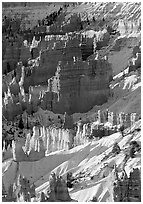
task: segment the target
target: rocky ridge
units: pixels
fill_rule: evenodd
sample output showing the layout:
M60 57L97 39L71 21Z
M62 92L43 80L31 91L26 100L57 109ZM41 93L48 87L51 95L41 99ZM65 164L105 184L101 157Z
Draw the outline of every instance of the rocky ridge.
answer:
M37 105L46 110L46 109L61 113L66 111L71 114L75 112L85 112L91 109L95 105L101 105L107 101L110 94L109 83L112 78L112 68L114 74L114 67L117 67L112 62L113 57L109 54L109 61L104 53L108 54L111 49L114 50L119 49L120 41L126 39L139 39L140 25L139 16L126 17L127 20L121 21L117 24L116 20L111 27L105 20L109 18L108 14L106 15L108 4L99 5L101 4L95 4L98 12L99 7L100 10L106 12L104 14L105 19L100 20L97 22L90 17L93 15L92 10L94 10L94 4L88 5L80 4L75 8L73 8L72 15L67 14L71 7L70 5L63 9L62 7L56 7L60 11L56 21L48 27L54 31L53 35L50 35L43 30L40 24L35 34L31 32L26 34L26 38L19 33L18 36L11 37L11 41L15 41L15 37L18 40L21 52L16 59L13 55L10 59L10 63L15 58L15 65L10 65L8 60L4 59L3 63L6 64L8 72L16 66L16 61L21 60L25 68L25 76L23 80L23 88L26 95L24 101L19 94L19 89L18 85L21 75L21 66L20 62L14 73L13 71L9 73L5 80L3 78L3 96L8 90L7 80L11 79L12 84L10 88L11 94L16 94L12 98L12 105L9 101L11 108L13 105L13 110L9 110L9 108L4 108L3 112L5 117L14 117L25 109L29 110L31 112L37 112ZM83 9L80 16L77 11L84 6L89 6L91 15L88 18L91 30L92 24L97 31L90 30L79 32L81 24L86 25L84 11ZM115 5L111 3L112 11L116 10L118 8L119 15L122 15L122 9L132 9L133 4L121 4ZM56 26L60 18L64 19L60 23L63 34L59 35L56 34ZM69 32L68 29L64 31L64 26L68 26L77 31L77 33L70 33L64 34L65 32ZM120 38L113 36L112 32L114 32L112 27L115 27L119 32ZM108 47L111 40L111 35L115 40L115 44L109 49ZM74 24L72 18L77 21L78 18L77 29L70 27ZM96 28L95 24L100 24L101 21L100 31ZM12 82L13 74L16 75L16 81ZM139 4L135 4L136 10L139 11ZM96 52L99 49L99 60ZM67 22L67 16L71 20ZM13 20L10 27L13 28ZM23 37L28 40L22 41ZM103 71L105 66L107 72ZM29 105L30 98L32 94L32 98ZM3 65L3 70L5 70L5 65ZM103 27L108 24L107 28ZM103 50L101 58L101 50ZM98 97L98 101L94 99ZM53 15L57 15L54 12ZM9 56L6 53L5 56ZM12 53L16 52L10 51Z

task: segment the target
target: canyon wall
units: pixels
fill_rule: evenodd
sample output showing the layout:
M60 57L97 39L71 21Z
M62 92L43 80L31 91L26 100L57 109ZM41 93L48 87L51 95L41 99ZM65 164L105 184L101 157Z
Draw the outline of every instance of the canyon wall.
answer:
M20 62L15 71L10 72L3 80L3 95L8 93L8 86L12 105L19 103L23 109L27 109L31 107L31 111L37 112L38 105L45 110L50 110L56 113L64 113L65 111L70 114L77 112L85 112L91 109L95 104L99 105L104 103L107 101L109 94L109 83L112 76L112 68L107 59L98 58L96 53L93 55L93 44L95 36L91 39L86 37L85 38L78 33L74 34L58 35L48 35L42 40L37 41L34 35L32 42L30 43L23 42L23 50L25 49L20 58L22 59L26 56L25 52L28 54L32 49L36 50L36 53L31 60L27 58L27 65L23 66L22 65L24 60ZM9 110L6 108L3 114L7 117L4 113ZM19 89L24 91L23 96ZM22 67L24 70L24 75L22 75ZM87 51L87 46L91 49ZM7 102L7 106L9 106L10 102ZM10 84L7 83L9 78ZM86 45L83 49L82 45ZM22 87L20 84L22 81ZM18 102L15 104L14 101Z
M33 127L33 133L27 129L23 132L19 129L8 124L3 125L3 160L13 157L15 161L36 161L48 154L55 151L60 150L68 150L79 145L86 144L92 140L90 139L96 138L96 139L108 136L114 133L124 124L124 128L128 128L132 129L135 127L135 123L139 120L137 113L128 114L122 113L118 114L108 111L104 112L100 111L96 112L95 118L94 122L86 123L81 122L83 121L78 121L76 125L77 126L73 125L72 117L68 116L66 120L67 125L65 124L63 128L60 120L59 122L57 115L53 114L53 119L51 115L51 120L54 120L54 125L50 124L50 121L48 121L48 114L40 109L38 115L36 112L36 117L41 125L37 124ZM8 138L12 141L8 144L7 142ZM10 136L5 135L6 130ZM30 119L28 119L29 125L30 127Z
M140 5L135 3L135 14L133 17L135 21L131 18L127 17L127 21L120 11L124 8L126 13L130 9L132 10L134 5L129 5L125 3L116 5L107 3L103 4L98 3L92 6L97 10L101 8L101 13L106 14L106 18L101 19L96 14L94 15L92 9L90 12L91 15L87 16L84 13L85 8L89 6L80 4L74 5L69 5L53 4L47 5L48 15L44 14L45 16L39 15L39 21L36 16L37 10L32 11L34 18L29 13L29 24L32 27L27 29L28 19L19 15L17 19L4 16L3 23L3 94L3 114L8 120L12 120L16 115L20 114L26 109L29 114L38 111L38 106L45 110L50 110L56 113L61 113L68 112L68 114L72 114L76 112L87 112L95 105L101 105L108 100L110 93L109 83L112 78L112 66L109 62L113 64L113 60L108 61L108 57L104 55L100 57L97 51L103 50L108 47L113 33L116 37L134 33L136 36L140 30L140 20L135 20L140 18ZM110 13L118 13L119 19L122 18L122 21L114 19L112 26L108 21L110 16L106 11L111 9ZM73 6L74 12L68 13ZM24 74L22 78L22 67L24 67ZM26 7L26 12L29 12L28 7ZM78 12L82 7L82 13ZM5 9L6 14L9 9ZM117 31L111 28L115 27ZM112 31L108 32L110 27ZM36 25L32 22L37 22ZM120 38L117 42L120 42Z

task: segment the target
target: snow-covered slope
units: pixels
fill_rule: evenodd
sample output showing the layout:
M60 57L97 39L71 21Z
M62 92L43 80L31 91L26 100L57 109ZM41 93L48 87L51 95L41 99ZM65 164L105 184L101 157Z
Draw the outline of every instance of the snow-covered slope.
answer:
M100 140L96 139L83 145L80 145L70 150L59 150L45 155L44 150L41 155L39 152L32 152L32 156L33 160L24 160L23 157L29 157L22 152L23 156L19 153L21 160L14 161L12 151L9 146L6 152L2 166L2 180L4 189L8 192L10 185L16 183L19 175L26 177L30 182L30 184L35 184L36 188L36 200L43 191L46 195L49 188L49 177L52 171L58 176L62 176L66 181L68 172L72 172L74 180L73 187L68 189L72 199L81 202L90 202L95 196L99 202L111 202L115 201L113 197L113 185L116 177L115 166L121 178L124 169L128 177L131 171L135 168L141 169L141 155L139 150L132 159L130 155L130 141L136 141L139 145L141 142L141 119L134 126L127 130L124 137L118 132L108 136L104 137ZM112 30L109 41L106 46L101 47L98 54L99 57L106 59L111 63L113 71L113 80L110 85L111 96L107 102L101 106L96 106L87 113L82 114L78 113L73 114L75 123L80 117L86 121L95 121L94 114L100 109L101 111L107 108L115 113L136 113L140 117L141 107L141 78L140 74L141 66L141 52L140 48L141 36L141 9L140 2L118 2L109 2L103 3L97 2L89 3L76 3L70 4L63 9L63 14L53 28L58 30L58 25L62 24L63 28L67 24L71 30L74 23L70 25L70 18L75 14L80 15L84 27L78 33L86 34L90 38L101 33L100 29L103 30L107 25ZM17 11L21 14L27 15L26 25L26 29L34 27L39 19L41 20L54 11L58 11L62 3L36 7L20 7L12 9L5 9L5 13L9 13L9 15L17 15ZM57 115L49 111L44 112L39 110L33 115L41 121L42 125L49 125L47 121L49 116L55 123L57 119ZM28 62L32 66L38 67L39 62L38 60L41 55L39 51L39 57ZM116 142L121 149L120 153L115 155L112 150ZM41 90L47 90L47 85L41 89L40 85L35 87L35 95ZM37 47L38 43L34 36L31 48ZM12 80L7 76L7 82ZM17 87L15 81L12 81L13 84ZM7 88L3 85L4 90ZM64 115L60 115L62 119ZM39 74L36 80L38 81ZM25 23L23 19L22 24ZM18 135L20 133L14 132Z
M58 151L50 154L36 162L21 162L17 163L13 161L5 161L3 164L3 183L7 191L9 186L9 185L15 181L17 174L27 177L32 185L33 181L36 186L36 191L37 195L42 192L46 193L49 187L49 178L51 171L56 173L56 175L62 176L66 179L67 172L72 172L74 177L78 181L74 184L73 188L69 189L70 195L72 199L79 201L90 201L95 195L99 202L113 202L113 183L115 179L114 166L116 165L119 175L122 174L124 168L128 176L133 169L134 168L141 168L141 157L140 153L137 153L134 158L130 158L129 156L127 160L125 156L129 154L129 143L134 140L140 144L141 140L141 135L140 131L135 131L135 129L141 127L141 121L138 121L132 128L132 132L128 133L123 138L119 132L118 132L109 136L96 141L89 142L88 144L79 146L67 151ZM121 149L120 153L115 156L112 152L113 146L116 141Z

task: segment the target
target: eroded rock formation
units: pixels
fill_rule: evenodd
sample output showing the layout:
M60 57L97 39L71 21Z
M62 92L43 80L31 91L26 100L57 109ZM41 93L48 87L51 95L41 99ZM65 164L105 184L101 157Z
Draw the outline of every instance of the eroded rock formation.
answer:
M70 197L67 186L65 180L61 177L56 176L54 173L51 173L49 180L50 185L50 189L48 201L50 202L57 201L63 202L67 201L69 202L73 200Z
M57 4L53 6L52 4L46 5L48 9L52 8L48 15L38 20L30 19L29 22L19 15L17 19L12 15L12 18L4 16L3 19L3 74L7 74L12 75L10 71L15 70L14 75L15 79L10 81L10 89L11 95L7 103L7 107L3 106L3 114L8 120L12 120L17 114L21 114L26 109L29 114L36 112L38 106L45 110L50 110L56 113L64 113L65 111L71 114L77 112L85 112L89 110L95 105L101 105L107 101L109 96L109 82L112 78L112 69L111 65L108 61L108 56L101 57L97 52L109 45L111 35L116 35L118 31L121 36L125 35L131 38L129 44L140 35L140 5L135 3L135 14L130 18L125 19L120 10L123 7L126 13L127 8L132 10L134 5L129 5L125 3L115 5L106 3L103 5L98 3L94 5L98 11L102 5L102 12L107 15L106 19L101 19L98 15L91 12L91 16L87 16L83 13L76 12L72 13L67 13L70 8L71 4ZM118 12L119 16L124 20L117 22L117 18L113 20L113 26L108 21L111 15L107 14L107 9L103 10L108 6L112 8L110 13ZM20 91L23 95L19 94L18 85L22 72L21 67L24 66L25 75L23 81L23 89ZM140 52L131 64L129 69L135 69L140 66ZM119 38L112 47L113 50L120 49L121 46L125 46L123 40ZM6 95L8 89L7 76L3 83L3 96ZM76 4L80 10L81 4ZM9 4L5 4L4 7L9 7ZM25 7L29 4L20 4ZM8 104L14 109L11 111Z
M114 183L114 201L117 202L140 202L141 200L141 187L140 170L138 169L133 169L132 173L131 171L129 177L129 179L124 169L123 173L122 178L117 177Z
M85 123L79 120L75 127L72 125L73 123L70 116L66 116L64 121L64 119L60 118L60 121L56 114L53 122L48 120L49 116L44 111L40 110L35 115L38 120L33 127L33 131L27 129L27 116L24 116L26 114L23 114L23 121L25 120L24 125L22 125L26 128L23 132L20 128L14 126L11 124L7 124L3 125L3 135L2 139L3 149L3 160L14 157L12 158L16 161L36 161L42 158L46 155L52 152L59 150L68 150L79 145L86 144L92 139L97 138L95 139L101 138L105 136L108 136L118 131L120 127L124 126L124 128L132 128L138 119L136 113L128 114L121 113L119 114L115 114L109 111L105 112L98 111L95 116L95 122ZM28 128L32 125L28 117ZM130 129L127 130L130 131Z
M93 53L85 54L86 48L79 47L83 44L82 40L85 41L86 47L90 41L91 52L93 48L93 39L87 38L81 38L81 34L74 34L70 35L66 35L62 36L58 35L54 36L48 36L42 41L36 41L34 36L31 45L24 42L25 48L29 50L38 49L38 54L34 60L28 61L29 65L25 67L23 66L19 73L19 67L16 71L16 78L20 73L21 77L19 80L19 88L12 75L12 81L10 87L11 94L9 93L10 97L14 98L13 93L17 97L21 97L18 101L24 110L24 103L27 110L29 105L32 107L32 111L36 112L38 106L42 107L45 110L50 110L57 113L64 113L65 111L71 114L75 112L83 112L87 111L92 108L94 104L100 105L106 102L108 98L109 92L109 82L111 78L112 74L112 68L108 61L104 59L99 59L93 55L88 58L88 56ZM7 76L3 82L3 83L8 90L8 84L6 87L6 81L8 77ZM87 58L86 61L82 61L83 55ZM13 106L17 106L15 104L13 99L12 102ZM18 87L21 91L19 96ZM98 39L96 35L97 43L99 39ZM7 117L5 113L5 117Z

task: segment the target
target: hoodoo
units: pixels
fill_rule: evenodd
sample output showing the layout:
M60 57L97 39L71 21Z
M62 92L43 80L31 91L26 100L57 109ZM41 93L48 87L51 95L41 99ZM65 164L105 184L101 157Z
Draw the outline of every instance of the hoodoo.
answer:
M2 202L110 202L141 202L141 197L141 2L37 2L2 2L2 9Z

